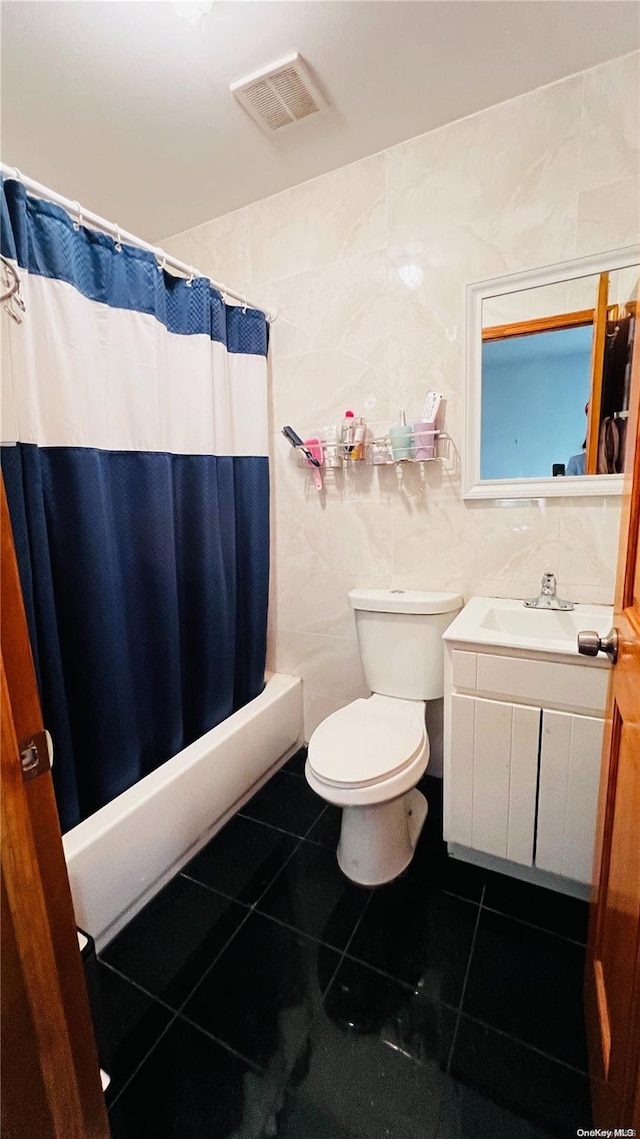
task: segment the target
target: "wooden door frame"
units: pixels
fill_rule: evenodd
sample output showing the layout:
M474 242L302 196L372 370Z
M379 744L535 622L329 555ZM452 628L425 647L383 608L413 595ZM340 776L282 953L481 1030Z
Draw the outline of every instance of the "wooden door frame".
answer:
M640 532L640 343L634 349L632 376L632 392L626 444L625 473L618 554L614 622L619 631L621 646L619 661L612 670L609 684L594 856L594 868L585 977L585 1007L589 1044L589 1067L595 1124L603 1128L635 1128L640 1135L640 923L637 929L635 948L630 945L634 977L629 994L630 1033L627 1042L626 1066L620 1102L613 1102L617 1091L608 1081L612 1042L599 950L606 910L600 903L608 883L618 767L618 749L621 727L620 714L614 715L614 687L625 683L627 695L633 691L633 706L640 705L640 693L636 694L635 680L638 664L637 646L640 642L640 620L637 612L638 598L634 598L634 583L640 562L636 561Z
M597 474L598 449L600 436L604 360L608 312L609 272L602 272L600 276L593 325L590 392L586 442L585 475Z
M482 341L487 342L534 335L545 332L559 331L592 325L594 321L595 309L587 309L563 313L547 317L535 318L487 327L482 329Z
M78 939L51 774L48 770L25 782L18 745L43 729L34 667L4 486L2 481L0 511L0 599L3 617L0 627L0 659L2 812L3 948L11 959L4 963L11 987L3 994L2 1021L2 1124L7 1139L25 1139L37 1118L37 1139L107 1139L110 1135L84 973Z

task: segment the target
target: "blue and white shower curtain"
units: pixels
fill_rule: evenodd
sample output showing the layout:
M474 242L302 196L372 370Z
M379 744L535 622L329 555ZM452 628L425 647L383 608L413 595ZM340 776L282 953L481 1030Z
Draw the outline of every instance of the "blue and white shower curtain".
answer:
M63 209L28 195L20 182L5 179L2 186L1 252L19 267L26 310L20 326L3 313L2 463L45 722L53 736L56 755L53 771L63 831L78 823L261 692L264 683L269 563L269 498L267 444L267 326L263 313L227 305L206 279L180 280L159 269L154 256L78 225Z

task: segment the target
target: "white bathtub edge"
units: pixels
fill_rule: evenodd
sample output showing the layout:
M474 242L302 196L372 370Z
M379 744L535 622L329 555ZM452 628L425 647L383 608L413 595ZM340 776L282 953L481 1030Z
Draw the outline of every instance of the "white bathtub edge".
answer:
M301 678L275 674L268 677L263 693L105 807L66 834L63 841L77 924L92 935L99 951L223 825L302 744L302 685Z

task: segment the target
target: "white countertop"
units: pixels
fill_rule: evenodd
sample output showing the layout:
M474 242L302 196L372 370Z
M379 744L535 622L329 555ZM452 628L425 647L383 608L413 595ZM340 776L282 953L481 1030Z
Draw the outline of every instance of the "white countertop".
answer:
M576 662L605 667L610 663L604 655L594 658L580 657L577 647L577 635L579 631L593 629L602 637L612 628L613 608L608 606L578 604L570 611L529 608L520 600L476 596L471 598L443 635L444 641L521 650L528 652L558 654L572 657Z

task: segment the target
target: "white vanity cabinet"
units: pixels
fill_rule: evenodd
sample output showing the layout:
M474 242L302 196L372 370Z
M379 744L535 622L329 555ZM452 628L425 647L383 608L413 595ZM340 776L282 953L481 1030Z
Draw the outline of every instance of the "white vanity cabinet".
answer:
M453 855L571 893L582 893L591 880L602 743L608 678L608 662L582 660L576 653L523 652L513 647L455 641L455 621L445 635L444 836Z

